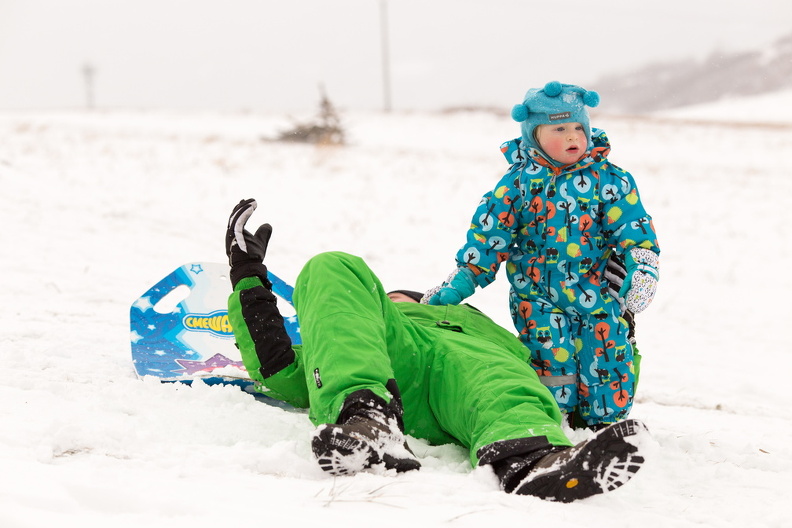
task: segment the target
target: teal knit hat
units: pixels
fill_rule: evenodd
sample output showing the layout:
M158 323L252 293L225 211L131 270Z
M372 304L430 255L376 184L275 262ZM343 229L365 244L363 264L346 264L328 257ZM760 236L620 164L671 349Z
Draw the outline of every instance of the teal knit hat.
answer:
M598 93L593 91L588 91L579 86L550 81L542 89L532 88L526 93L523 103L515 105L512 110L512 118L516 121L521 123L522 137L525 146L534 148L542 152L534 136L534 130L539 125L578 122L583 125L588 141L588 150L593 147L589 117L586 106L595 107L599 104L600 99Z

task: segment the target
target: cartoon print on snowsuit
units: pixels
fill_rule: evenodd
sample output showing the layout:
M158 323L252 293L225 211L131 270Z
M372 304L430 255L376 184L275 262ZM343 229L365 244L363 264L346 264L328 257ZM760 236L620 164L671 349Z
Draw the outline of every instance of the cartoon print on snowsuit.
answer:
M633 247L641 247L660 253L650 215L643 208L632 175L607 161L610 145L605 132L594 129L592 133L593 148L577 163L560 167L544 158L539 150L526 146L521 138L504 143L500 148L512 166L495 188L484 196L473 216L466 243L457 254L457 264L472 269L478 286L483 287L494 281L501 263L505 262L510 284L510 306L512 318L521 340L530 352L530 362L565 413L576 411L587 424L608 423L626 418L632 405L634 376L632 347L627 338L628 329L619 304L608 292L608 284L602 273L612 251L623 252Z

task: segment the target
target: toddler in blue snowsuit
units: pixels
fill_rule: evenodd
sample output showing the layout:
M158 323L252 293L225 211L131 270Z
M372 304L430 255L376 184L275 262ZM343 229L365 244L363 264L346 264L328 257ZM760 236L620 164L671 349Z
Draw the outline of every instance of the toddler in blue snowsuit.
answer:
M553 81L539 89L531 89L511 113L514 120L521 123L521 137L500 146L511 166L493 190L484 195L472 218L465 245L457 252L455 269L441 285L428 291L421 302L432 304L456 304L494 281L501 264L505 262L510 284L510 308L514 325L529 354L528 359L565 413L575 413L587 426L612 423L627 417L632 406L635 380L634 356L623 311L641 312L651 303L657 285L659 248L651 218L643 207L632 176L607 160L611 145L603 131L590 128L586 106L593 107L599 103L598 93ZM604 276L605 264L614 251L624 259L627 275L617 298L608 293L608 279Z

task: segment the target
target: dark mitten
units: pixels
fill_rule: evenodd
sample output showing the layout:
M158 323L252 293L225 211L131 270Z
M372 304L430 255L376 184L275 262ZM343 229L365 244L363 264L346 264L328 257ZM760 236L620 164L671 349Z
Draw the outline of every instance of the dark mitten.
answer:
M627 272L624 262L624 258L616 252L612 252L606 264L604 272L604 276L608 281L608 291L611 296L618 300L623 306L623 299L620 298L619 292L624 282Z
M624 264L624 258L615 252L613 252L608 259L604 273L604 277L608 280L608 291L611 296L618 300L621 308L621 314L629 327L628 340L631 344L635 344L635 318L633 313L626 306L625 301L619 294L627 274L627 270Z
M268 242L272 232L272 227L268 224L262 224L253 235L245 229L245 224L257 207L255 199L247 199L239 202L234 208L229 218L225 240L226 253L229 259L230 271L230 279L234 287L242 278L258 276L269 290L271 286L267 276L267 269L263 262L267 249Z

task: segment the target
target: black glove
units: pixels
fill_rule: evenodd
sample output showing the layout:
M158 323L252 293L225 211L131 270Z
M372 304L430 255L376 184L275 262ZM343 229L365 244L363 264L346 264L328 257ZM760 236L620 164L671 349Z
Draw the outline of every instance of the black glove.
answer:
M628 327L628 340L631 344L635 344L635 315L626 306L624 300L619 294L627 274L627 270L624 262L624 258L615 252L612 252L607 262L604 272L604 276L608 281L608 293L619 302L622 312L621 314L627 323Z
M255 199L247 199L239 202L233 209L229 219L225 241L226 253L229 259L230 271L230 278L233 288L243 278L256 276L260 278L267 289L272 288L267 276L267 269L263 262L267 249L268 242L272 232L272 227L268 224L261 225L253 235L245 229L245 224L257 207Z
M604 276L608 281L608 292L611 296L619 301L622 306L623 311L624 309L624 300L620 297L619 292L624 282L627 272L624 262L624 258L615 252L612 252L606 264L606 267L604 271Z

